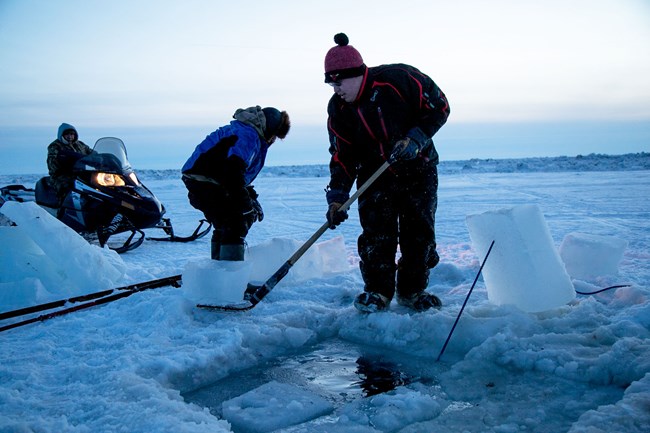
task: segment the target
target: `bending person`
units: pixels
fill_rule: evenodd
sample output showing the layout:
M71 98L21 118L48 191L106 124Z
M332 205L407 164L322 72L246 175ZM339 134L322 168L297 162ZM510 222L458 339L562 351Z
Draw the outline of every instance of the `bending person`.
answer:
M233 116L235 120L211 133L196 148L182 168L182 179L188 190L188 197L191 205L202 212L214 228L211 245L211 258L217 260L244 261L244 241L252 224L263 219L264 215L258 200L258 196L252 184L264 165L268 149L277 138L284 139L290 128L290 120L288 114L275 108L257 106L237 110Z

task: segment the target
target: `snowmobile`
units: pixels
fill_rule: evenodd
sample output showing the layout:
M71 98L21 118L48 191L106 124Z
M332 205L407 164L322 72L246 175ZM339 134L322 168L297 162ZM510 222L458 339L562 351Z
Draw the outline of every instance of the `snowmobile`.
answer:
M114 137L104 137L96 141L92 153L79 159L73 166L73 172L75 177L74 186L64 199L60 207L54 190L51 185L49 175L37 180L34 190L20 185L11 185L1 188L0 206L6 201L34 201L58 219L91 242L97 241L101 247L108 244L109 237L122 233L128 233L128 238L117 245L107 245L112 249L120 253L132 250L141 245L145 239L143 230L153 228L162 229L166 236L146 238L152 240L178 242L189 242L205 236L211 230L211 224L202 219L192 234L186 237L176 236L169 219L163 217L166 211L164 206L150 190L139 181L127 158L126 148L122 140Z

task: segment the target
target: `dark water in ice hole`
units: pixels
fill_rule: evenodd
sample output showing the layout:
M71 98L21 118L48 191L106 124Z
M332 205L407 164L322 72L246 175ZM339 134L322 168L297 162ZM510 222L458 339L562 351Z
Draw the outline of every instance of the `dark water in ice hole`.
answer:
M182 394L185 401L207 408L216 416L222 416L222 402L243 394L271 381L290 384L313 392L330 401L334 407L339 407L353 400L374 395L392 390L399 386L417 382L429 385L436 384L434 360L428 359L419 359L399 353L387 353L379 349L363 346L337 339L331 339L319 343L297 353L288 354L247 369L232 374L214 383Z

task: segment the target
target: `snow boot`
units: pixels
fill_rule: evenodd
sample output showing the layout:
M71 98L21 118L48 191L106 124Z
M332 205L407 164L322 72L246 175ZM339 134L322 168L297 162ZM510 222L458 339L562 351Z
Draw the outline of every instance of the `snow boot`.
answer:
M227 261L244 261L244 244L225 244L220 246L220 250L219 254L220 260Z
M215 228L212 233L211 242L211 260L220 260L220 252L222 241L221 243L222 237L221 232Z
M438 296L422 291L406 297L402 297L398 296L397 300L398 304L409 308L413 310L418 312L422 312L428 310L432 308L440 309L442 307L442 303Z
M372 313L382 311L387 309L390 302L390 299L378 293L370 292L363 292L355 299L354 306L361 312L368 313Z
M211 259L214 260L220 260L220 252L221 246L220 242L213 240L211 242Z

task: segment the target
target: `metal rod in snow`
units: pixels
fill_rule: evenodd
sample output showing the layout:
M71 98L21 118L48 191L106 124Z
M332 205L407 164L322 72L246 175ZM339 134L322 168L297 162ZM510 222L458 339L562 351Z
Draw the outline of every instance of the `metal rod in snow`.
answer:
M467 295L463 304L448 336L443 346L441 351L436 360L437 363L443 354L449 342L459 320L475 286L495 242L494 239L491 243L489 248L477 273L473 283Z

